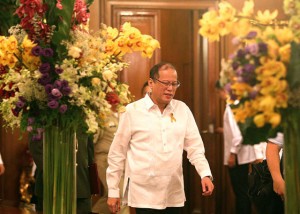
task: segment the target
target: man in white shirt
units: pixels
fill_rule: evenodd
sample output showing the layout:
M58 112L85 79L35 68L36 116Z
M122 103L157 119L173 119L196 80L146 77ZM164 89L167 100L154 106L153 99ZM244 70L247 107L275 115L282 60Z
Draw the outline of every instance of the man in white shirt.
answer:
M248 182L249 164L255 161L258 159L262 159L261 155L255 153L260 150L257 148L255 149L253 145L246 145L242 144L243 140L241 132L235 119L233 113L229 104L226 104L223 119L223 128L220 128L216 131L223 133L224 139L224 165L227 166L229 174L232 187L236 198L235 203L235 213L240 214L251 214L251 203L250 199L248 195ZM228 99L228 95L224 88L223 89L218 81L216 87L219 97L225 101Z
M128 203L129 206L136 208L136 214L155 213L161 213L180 214L180 208L184 206L185 198L183 178L182 159L183 150L187 151L187 156L190 161L195 167L201 178L202 189L204 197L212 194L214 188L211 171L207 160L205 156L204 146L192 113L186 104L180 101L173 99L176 91L180 84L177 78L177 72L173 65L169 63L161 63L154 66L150 71L150 79L147 81L151 89L151 93L145 95L145 97L128 105L125 112L120 115L119 125L109 152L108 159L107 180L109 192L108 195L108 205L112 213L117 213L120 207L119 183L125 166L125 171L123 195L123 203Z
M0 153L0 175L2 175L5 171L5 169L1 155Z

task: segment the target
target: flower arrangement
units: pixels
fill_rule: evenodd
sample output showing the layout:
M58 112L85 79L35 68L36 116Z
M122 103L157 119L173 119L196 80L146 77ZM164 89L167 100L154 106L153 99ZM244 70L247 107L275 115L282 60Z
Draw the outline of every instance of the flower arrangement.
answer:
M287 78L287 72L291 57L291 42L297 40L297 35L287 24L276 20L278 11L258 11L256 15L254 13L254 2L250 0L245 2L244 7L240 13L227 2L223 1L218 4L218 9L212 9L203 15L203 18L199 21L201 26L199 33L207 38L211 41L218 41L220 36L226 35L232 32L234 37L232 41L236 48L236 51L227 60L223 59L221 65L220 82L230 95L229 101L232 105L234 114L244 136L244 143L249 144L254 144L263 141L269 136L273 136L280 128L282 120L282 110L288 108L288 102L296 96L290 96L290 90Z
M89 32L88 27L89 14L88 7L93 1L75 0L70 1L34 0L20 0L20 6L16 12L21 21L19 25L14 26L9 30L10 36L0 36L0 89L1 101L0 108L6 127L19 127L23 130L31 132L34 140L40 140L42 131L58 119L63 126L81 123L84 121L88 128L88 133L95 133L99 127L103 127L106 115L110 113L111 104L117 105L117 111L123 111L125 105L132 100L128 85L118 82L118 73L129 65L123 60L123 56L134 51L138 51L145 57L151 57L155 49L159 48L159 42L148 35L144 35L129 23L124 23L120 30L102 25L100 31L93 33ZM74 117L74 115L82 115L82 117Z
M290 18L286 21L276 21L277 11L258 11L256 15L254 13L254 2L251 0L246 0L243 9L239 12L227 2L223 1L218 4L218 8L212 9L203 15L202 19L199 22L201 26L199 33L203 36L207 37L210 41L218 41L220 37L233 32L233 42L236 46L236 51L226 60L222 60L222 69L220 75L220 81L230 94L230 99L235 117L238 122L243 138L243 144L254 144L265 141L279 131L284 132L284 152L285 208L285 213L300 213L300 208L299 204L300 196L300 175L299 168L300 161L299 157L300 149L300 62L299 58L300 54L300 5L298 1L292 0L283 0L283 9Z

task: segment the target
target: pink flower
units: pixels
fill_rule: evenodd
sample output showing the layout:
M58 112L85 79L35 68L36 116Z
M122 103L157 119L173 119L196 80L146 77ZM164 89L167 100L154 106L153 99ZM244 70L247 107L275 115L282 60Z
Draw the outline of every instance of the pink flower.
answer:
M56 7L61 10L63 9L63 7L61 3L61 0L57 0Z

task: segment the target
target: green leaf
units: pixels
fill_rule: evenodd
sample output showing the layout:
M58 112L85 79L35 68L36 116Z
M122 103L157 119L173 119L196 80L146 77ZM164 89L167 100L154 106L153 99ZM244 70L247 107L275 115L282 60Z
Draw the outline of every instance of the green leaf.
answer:
M48 24L51 25L55 25L56 29L53 35L52 40L52 44L56 49L56 53L60 55L57 56L61 59L63 58L66 51L65 47L60 43L64 40L68 40L70 36L70 32L72 25L72 21L71 23L74 6L75 0L62 1L61 3L63 7L62 11L56 7L55 1L51 0L46 0L45 3L47 3L48 7L49 7L46 19Z
M300 44L293 42L291 44L291 56L290 63L288 67L287 78L288 83L291 90L298 86L300 86Z
M88 7L95 1L93 0L86 0L86 3Z
M19 19L17 15L14 15L15 11L18 7L19 5L19 1L17 0L1 0L0 3L0 35L8 35L8 31L10 27L19 23Z
M243 144L249 144L251 145L258 144L261 142L266 142L267 139L276 136L276 134L280 128L274 129L273 130L270 124L266 125L260 128L256 127L256 126L253 121L253 118L247 118L245 122L246 123L238 123L239 127L243 137Z

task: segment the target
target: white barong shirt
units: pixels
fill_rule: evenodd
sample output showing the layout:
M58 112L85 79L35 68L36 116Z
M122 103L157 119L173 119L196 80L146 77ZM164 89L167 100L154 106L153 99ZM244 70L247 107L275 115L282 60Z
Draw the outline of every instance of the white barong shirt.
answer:
M125 171L123 197L123 203L128 203L129 206L141 208L164 209L167 207L180 207L184 206L185 199L182 164L183 150L187 151L187 156L189 160L195 167L200 177L211 176L211 171L207 160L205 156L205 149L197 126L191 111L185 103L174 99L170 102L162 113L156 104L155 105L147 94L145 97L128 105L125 112L120 115L119 125L109 152L108 159L109 166L107 170L107 182L109 191L108 196L119 198L119 183L125 166Z

